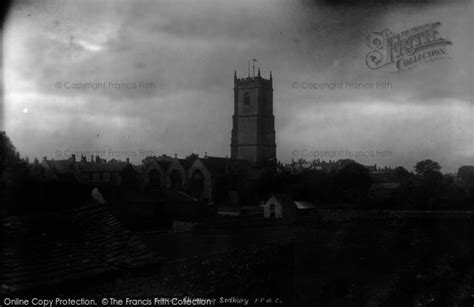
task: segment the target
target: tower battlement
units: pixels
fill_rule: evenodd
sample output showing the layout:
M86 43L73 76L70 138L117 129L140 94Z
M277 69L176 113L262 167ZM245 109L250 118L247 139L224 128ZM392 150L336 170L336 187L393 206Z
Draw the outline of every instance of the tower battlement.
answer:
M236 85L243 86L253 86L258 85L266 87L272 87L273 81L271 71L270 73L270 77L267 79L263 78L260 73L259 69L257 76L249 76L241 78L239 78L238 79L236 71L234 74L234 89Z

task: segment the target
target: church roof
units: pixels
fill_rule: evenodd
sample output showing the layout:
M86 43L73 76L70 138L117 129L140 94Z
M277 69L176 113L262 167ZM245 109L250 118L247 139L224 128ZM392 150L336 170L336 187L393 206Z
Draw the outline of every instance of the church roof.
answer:
M206 168L210 171L212 175L217 176L223 176L229 174L229 172L234 172L234 173L249 167L251 165L245 160L241 160L233 159L218 157L211 157L207 156L199 160L206 166Z
M172 163L173 161L173 159L167 159L162 157L159 157L151 156L146 158L142 161L145 168L145 169L150 165L153 163L155 163L159 165L162 169L162 170L166 172L166 171Z
M187 171L198 158L199 160L199 156L194 154L191 155L183 159L179 159L180 162L185 170Z

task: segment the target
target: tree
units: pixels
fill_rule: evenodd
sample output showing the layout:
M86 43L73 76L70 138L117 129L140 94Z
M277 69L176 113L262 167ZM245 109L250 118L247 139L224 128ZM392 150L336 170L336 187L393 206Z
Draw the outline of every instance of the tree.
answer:
M31 200L32 194L29 190L31 186L30 169L27 160L21 159L13 144L5 132L0 132L0 179L1 203L6 206L0 210L3 214L3 209L7 209L8 213L14 210L21 212L25 207L32 206L32 202Z
M440 196L440 195L443 190L443 182L444 178L440 171L441 169L439 163L428 159L418 162L415 166L415 171L419 179L418 194L422 201L428 203L428 207L431 208L432 206Z
M423 177L426 173L430 172L435 171L439 172L441 169L441 167L438 162L433 161L429 159L418 162L415 166L415 171L418 176Z
M394 174L396 178L402 185L406 185L408 181L409 181L412 174L402 166L399 166L394 169Z
M458 169L457 175L461 182L464 191L470 195L474 194L474 166L463 166Z
M19 157L15 147L12 143L9 138L6 134L5 132L0 132L0 174L3 174L4 170L8 167L20 161Z
M363 199L367 195L370 188L372 184L372 180L369 174L369 170L364 166L354 162L346 165L339 171L335 178L335 183L337 187L341 189L346 196L349 196L349 200L355 200L359 201Z

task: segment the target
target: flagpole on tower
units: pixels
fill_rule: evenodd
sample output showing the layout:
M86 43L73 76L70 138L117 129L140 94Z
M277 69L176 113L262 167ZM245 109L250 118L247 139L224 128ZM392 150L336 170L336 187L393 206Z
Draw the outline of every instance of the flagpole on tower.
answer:
M255 62L257 62L257 60L255 59L252 60L253 66L253 76L255 79Z

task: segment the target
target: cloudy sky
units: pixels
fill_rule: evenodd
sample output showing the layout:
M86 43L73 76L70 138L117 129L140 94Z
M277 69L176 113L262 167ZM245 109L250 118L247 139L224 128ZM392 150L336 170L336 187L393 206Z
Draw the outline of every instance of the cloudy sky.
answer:
M203 0L195 1L19 1L14 4L5 23L4 36L4 112L2 125L22 156L63 158L72 152L99 152L105 159L130 157L137 163L149 153L184 156L192 153L229 156L233 106L233 75L236 68L238 76L247 76L247 60L256 58L265 78L272 70L274 81L274 106L278 160L288 162L294 157L324 155L325 159L349 158L358 152L386 154L354 158L361 163L393 166L402 165L411 169L416 162L428 158L439 161L444 171L456 171L459 166L474 163L474 113L472 97L473 27L471 1L381 1L357 5L350 1L296 1L263 0L233 1ZM396 33L439 20L439 34L453 43L446 47L447 58L421 64L410 70L399 72L392 66L373 70L368 68L365 61L368 52L367 35L386 29ZM346 82L366 83L389 82L392 88L357 89L345 87ZM318 90L300 88L304 82L316 84L342 82L343 88ZM95 84L96 88L73 88L85 83ZM128 84L138 88L116 88L117 84Z

